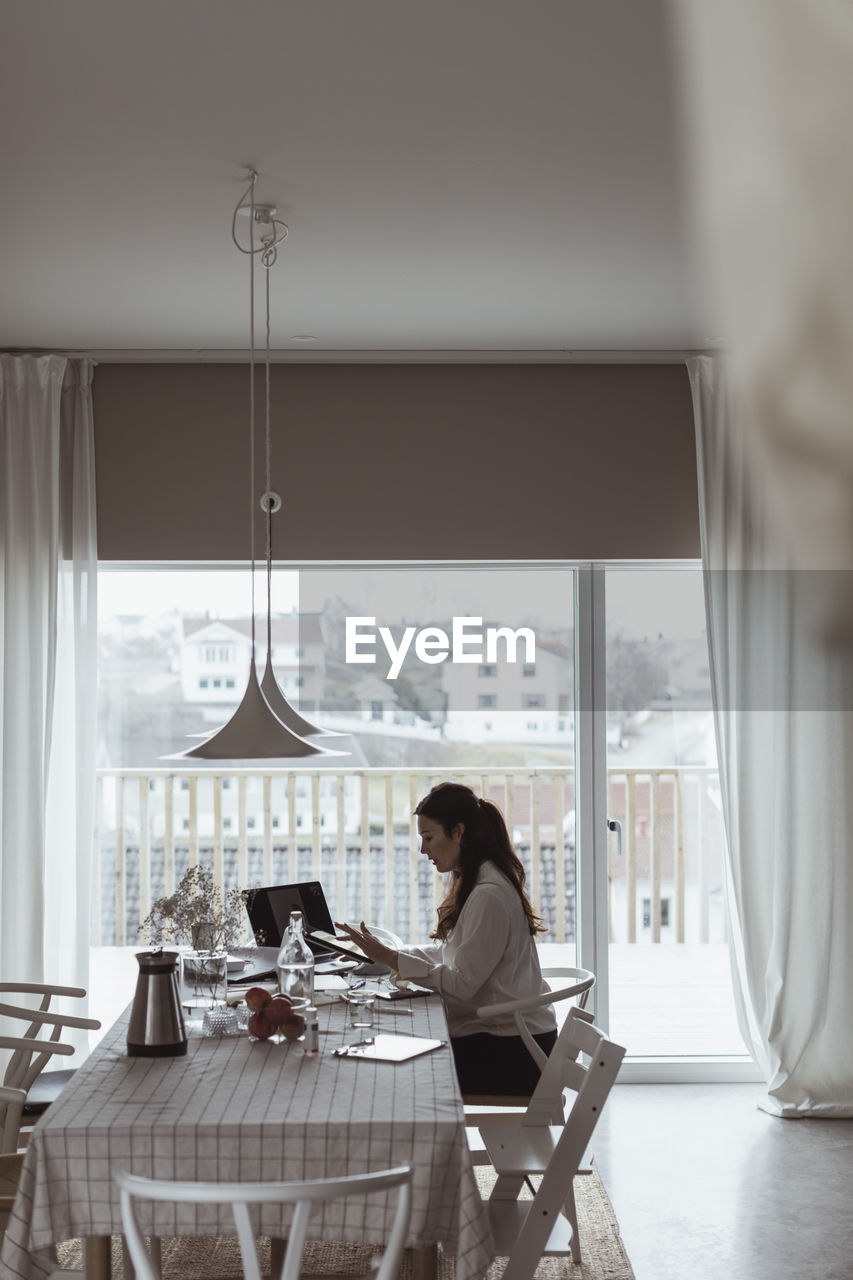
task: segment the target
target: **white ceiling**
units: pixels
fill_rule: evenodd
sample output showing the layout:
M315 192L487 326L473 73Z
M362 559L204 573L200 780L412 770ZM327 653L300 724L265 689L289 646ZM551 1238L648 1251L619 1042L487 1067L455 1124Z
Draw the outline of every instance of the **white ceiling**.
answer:
M664 0L75 0L5 0L2 38L2 207L0 211L1 347L222 354L245 351L248 338L248 265L230 241L230 221L250 164L259 171L258 199L276 203L291 230L273 278L273 347L308 352L654 350L707 346L713 327L690 279L679 184L678 127ZM310 347L291 341L295 334L316 335Z

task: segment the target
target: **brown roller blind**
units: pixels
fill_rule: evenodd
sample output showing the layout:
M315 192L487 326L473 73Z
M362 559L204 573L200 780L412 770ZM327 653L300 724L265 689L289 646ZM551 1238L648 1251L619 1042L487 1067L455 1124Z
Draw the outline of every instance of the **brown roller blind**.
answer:
M275 526L274 556L286 560L696 558L699 554L696 466L690 389L684 365L315 365L275 365L272 370L272 482L285 504ZM104 560L237 560L249 556L248 369L240 365L101 364L94 379L99 555ZM262 371L258 370L256 473L258 497L264 481ZM259 511L255 551L264 553L265 537Z

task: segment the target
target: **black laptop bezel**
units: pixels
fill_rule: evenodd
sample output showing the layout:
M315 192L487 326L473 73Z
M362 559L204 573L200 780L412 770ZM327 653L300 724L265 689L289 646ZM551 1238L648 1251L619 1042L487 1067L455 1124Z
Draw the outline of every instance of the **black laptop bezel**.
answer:
M302 910L306 931L306 940L317 958L331 958L334 954L331 949L308 936L308 931L314 929L334 935L334 924L320 880L291 884L267 886L245 891L243 897L257 945L279 947L292 910Z

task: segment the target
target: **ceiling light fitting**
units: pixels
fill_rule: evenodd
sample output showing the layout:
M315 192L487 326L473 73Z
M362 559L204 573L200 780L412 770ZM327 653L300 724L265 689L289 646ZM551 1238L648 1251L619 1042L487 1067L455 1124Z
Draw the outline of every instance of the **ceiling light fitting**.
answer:
M189 758L203 760L285 760L317 755L338 756L350 753L330 749L312 740L317 736L343 736L317 728L291 707L276 681L272 661L271 567L272 563L272 516L282 508L281 498L271 487L270 375L270 302L269 273L278 256L278 246L288 235L287 225L278 218L275 206L255 203L256 171L249 170L249 183L236 207L232 220L232 239L240 252L249 255L250 281L250 382L249 405L251 590L251 658L246 691L231 720L198 745L169 758ZM258 681L256 663L255 544L255 264L256 257L265 269L265 455L266 465L265 490L259 501L266 516L267 541L266 558L267 580L267 654L263 679ZM237 216L249 217L249 248L242 246L237 234ZM259 244L255 243L256 228L261 231Z

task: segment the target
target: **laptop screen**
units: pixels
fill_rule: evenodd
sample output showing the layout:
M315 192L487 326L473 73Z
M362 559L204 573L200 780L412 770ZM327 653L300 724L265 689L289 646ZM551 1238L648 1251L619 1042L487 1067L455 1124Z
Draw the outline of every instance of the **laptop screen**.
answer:
M291 910L301 910L306 927L330 933L335 933L334 925L320 881L313 881L298 884L264 887L248 891L244 895L250 922L258 945L277 947L281 945L283 935L289 924ZM321 946L306 938L315 954L328 954Z

